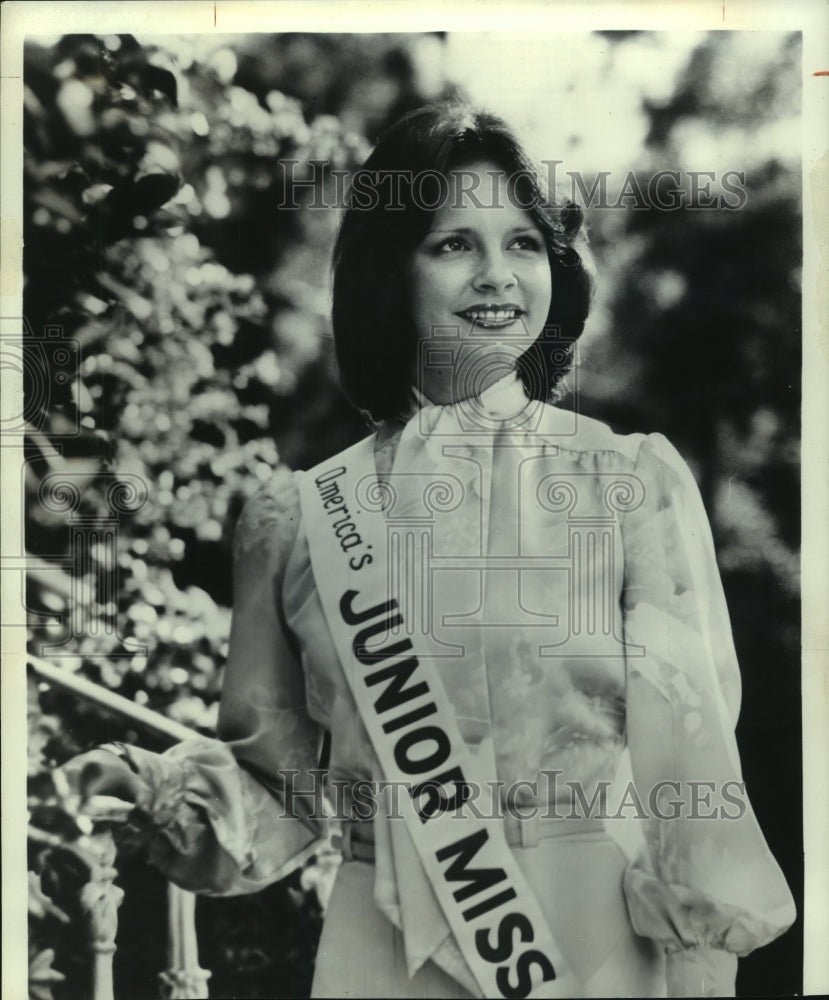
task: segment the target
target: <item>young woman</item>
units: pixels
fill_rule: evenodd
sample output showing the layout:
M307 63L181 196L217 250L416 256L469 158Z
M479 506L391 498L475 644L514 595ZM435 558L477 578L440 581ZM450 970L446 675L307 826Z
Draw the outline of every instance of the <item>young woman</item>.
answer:
M450 103L414 111L387 132L354 180L335 253L334 334L344 389L378 428L369 440L307 473L277 476L246 507L236 533L232 637L216 741L195 739L159 757L134 747L95 751L68 766L76 780L90 760L99 766L86 792L106 790L127 796L149 820L152 859L173 881L198 892L230 894L260 889L320 833L320 748L327 733L326 791L343 817L343 859L328 908L313 981L315 996L695 996L733 994L736 958L774 939L794 920L792 898L744 796L734 734L741 684L709 529L693 476L671 445L659 434L619 436L599 422L552 406L590 308L592 273L580 210L554 203L506 124L493 116Z

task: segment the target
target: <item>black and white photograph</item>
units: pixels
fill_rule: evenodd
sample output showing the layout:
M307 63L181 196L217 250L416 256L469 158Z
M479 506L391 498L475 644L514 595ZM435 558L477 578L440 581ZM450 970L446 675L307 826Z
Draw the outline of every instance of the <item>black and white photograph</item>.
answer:
M302 3L4 4L1 342L4 999L149 1000L153 998L794 997L829 991L826 591L826 454L829 7L817 4L599 4L590 14L569 3L464 4Z

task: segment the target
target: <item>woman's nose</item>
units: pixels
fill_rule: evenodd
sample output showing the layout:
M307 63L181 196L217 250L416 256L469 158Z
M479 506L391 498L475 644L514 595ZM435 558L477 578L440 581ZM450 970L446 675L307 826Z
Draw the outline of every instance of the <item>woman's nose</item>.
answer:
M473 278L473 285L477 290L497 292L513 287L516 283L516 279L511 263L501 251L490 251L481 255L479 265Z

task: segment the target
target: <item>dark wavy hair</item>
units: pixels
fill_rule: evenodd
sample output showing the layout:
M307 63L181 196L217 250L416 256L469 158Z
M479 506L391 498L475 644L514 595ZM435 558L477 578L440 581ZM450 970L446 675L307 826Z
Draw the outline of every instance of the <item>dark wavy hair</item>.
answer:
M572 202L557 203L547 192L540 174L506 123L494 115L453 100L426 106L407 114L386 131L362 167L352 176L350 194L334 250L333 331L342 387L351 402L377 422L404 412L409 403L418 341L411 315L408 264L429 227L437 200L424 191L438 189L440 178L475 161L489 161L515 180L514 203L524 206L544 236L552 278L552 301L544 332L519 360L516 367L531 398L549 400L561 394L560 383L572 366L574 344L583 331L593 293L593 268L581 209Z

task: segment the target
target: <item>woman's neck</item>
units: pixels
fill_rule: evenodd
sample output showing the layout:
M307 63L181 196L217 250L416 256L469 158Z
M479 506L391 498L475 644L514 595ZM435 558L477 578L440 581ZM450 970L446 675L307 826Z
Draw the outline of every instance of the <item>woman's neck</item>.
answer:
M424 372L419 385L414 386L414 391L421 405L451 405L481 396L498 383L512 383L518 376L513 358L496 358L498 359L481 358L478 362L467 364L460 378L458 368L438 368L430 372Z

